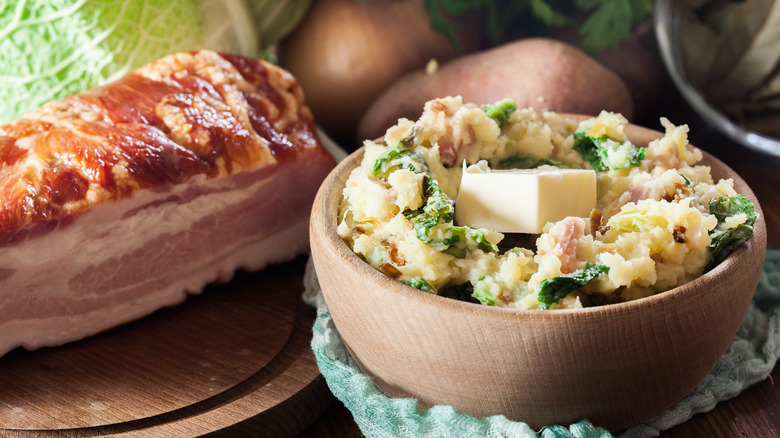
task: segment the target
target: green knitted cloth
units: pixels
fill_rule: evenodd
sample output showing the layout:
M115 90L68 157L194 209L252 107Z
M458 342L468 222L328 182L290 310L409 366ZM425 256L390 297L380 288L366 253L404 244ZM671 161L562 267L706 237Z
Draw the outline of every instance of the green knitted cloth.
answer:
M311 259L306 268L304 300L317 308L317 317L314 324L312 346L319 368L331 391L348 409L364 435L370 437L538 437L546 438L563 437L589 438L594 437L613 437L610 432L594 426L585 419L572 425L551 425L537 432L524 423L511 421L502 415L479 418L460 413L450 406L435 406L423 412L418 412L416 399L390 398L375 387L369 378L361 372L347 351L334 325L318 284ZM694 414L709 411L720 401L732 398L748 387L768 377L780 355L780 250L769 250L767 254L762 274L752 303L734 340L713 370L696 389L673 407L647 422L632 427L621 433L623 437L645 437L658 436L660 432L687 421Z

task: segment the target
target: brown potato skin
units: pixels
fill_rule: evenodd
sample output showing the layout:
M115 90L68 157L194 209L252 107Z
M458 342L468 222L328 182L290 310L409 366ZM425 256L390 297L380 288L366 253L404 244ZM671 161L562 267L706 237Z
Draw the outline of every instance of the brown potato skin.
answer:
M307 105L314 115L316 121L330 136L343 141L363 140L355 137L358 122L368 107L386 87L407 73L423 67L432 56L442 61L475 51L480 47L474 17L466 17L458 21L460 26L455 35L458 42L457 50L445 36L432 29L421 0L402 1L384 0L361 1L349 0L316 0L302 22L280 45L279 64L296 77L305 93Z
M480 104L494 103L505 98L512 98L519 108L531 107L538 111L552 111L596 115L603 110L622 113L630 121L634 116L634 102L630 91L621 78L579 49L567 43L547 38L530 38L519 40L488 50L460 57L445 64L432 74L419 70L406 75L392 84L368 108L358 126L358 138L368 139L382 136L387 128L397 123L398 118L418 119L425 102L434 98L461 95L465 101Z

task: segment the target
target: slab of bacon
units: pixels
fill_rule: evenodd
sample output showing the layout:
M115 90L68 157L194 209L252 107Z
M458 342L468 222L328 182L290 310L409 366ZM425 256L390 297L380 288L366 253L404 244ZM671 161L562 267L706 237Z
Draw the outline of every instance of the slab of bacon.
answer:
M288 72L263 61L206 51L175 54L143 67L116 82L46 105L16 121L0 127L0 356L20 345L28 349L61 344L83 338L183 301L188 293L199 293L207 283L229 281L236 269L258 270L271 263L288 260L308 250L308 219L316 188L335 164L317 139L315 126L298 83Z

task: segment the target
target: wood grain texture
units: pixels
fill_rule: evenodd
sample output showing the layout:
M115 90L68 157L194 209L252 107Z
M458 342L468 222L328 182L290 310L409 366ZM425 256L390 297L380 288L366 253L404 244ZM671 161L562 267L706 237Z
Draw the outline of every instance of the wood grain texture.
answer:
M691 142L722 161L738 173L750 186L761 204L767 230L767 248L780 250L780 157L768 156L745 148L725 138L695 114L667 81L664 91L664 98L657 108L636 123L641 125L656 128L660 127L658 120L661 115L667 117L675 124L689 124ZM660 438L682 438L697 437L720 438L745 437L780 437L780 366L776 366L768 378L752 386L733 398L719 403L710 411L696 414L686 421L660 433ZM363 436L349 411L340 402L334 402L318 420L301 435L306 438L324 436L337 436L345 438L355 438Z
M675 404L699 384L726 350L744 316L761 272L766 246L765 228L760 210L751 241L705 276L669 291L636 301L582 310L530 311L482 306L423 293L377 272L352 253L334 232L345 179L362 157L360 150L347 159L327 178L314 203L310 233L312 254L326 301L337 329L359 366L383 392L393 397L410 396L417 398L422 409L438 404L452 405L461 412L480 417L501 414L537 429L549 424L567 424L585 418L610 430L619 430L655 416ZM711 167L714 179L733 177L736 190L757 202L750 188L727 166L705 153L704 163ZM632 125L626 132L631 140L640 147L663 134Z
M647 126L653 123L657 124L658 115L665 115L676 123L687 123L690 129L689 137L691 142L724 162L741 176L753 190L761 206L767 230L767 249L780 249L780 157L766 155L743 147L725 137L710 126L671 88L667 87L668 98L657 111L657 115L641 122ZM733 398L717 404L713 410L695 415L689 420L662 433L661 438L682 438L703 436L715 438L746 437L780 437L780 366L776 366L768 378L752 386Z
M318 370L310 346L314 310L301 301L304 256L291 262L274 266L257 273L239 273L229 284L209 286L202 295L191 297L182 305L159 311L148 317L75 343L29 352L18 349L0 359L0 436L177 436L194 436L210 433L293 436L304 429L326 409L332 398Z
M254 415L212 434L218 436L265 436L294 435L296 429L303 428L309 417L325 412L298 436L306 438L332 437L355 438L363 436L349 411L339 402L330 403L331 399L318 373L317 378L296 396L292 396L276 407ZM694 437L704 436L715 438L780 436L780 372L780 367L776 367L769 378L752 386L734 398L720 403L711 411L694 415L691 419L660 434L661 438ZM720 159L734 169L748 182L762 205L767 227L768 248L780 249L780 158L766 156L746 149L726 140L707 128L677 99L671 97L660 112L675 123L688 123L691 127L691 141ZM130 435L150 433L160 430L153 417L120 425L64 430L28 430L8 429L0 419L0 436L23 437L78 436L92 436L124 430ZM272 288L292 288L294 297L300 297L303 261L297 260L291 263L271 267L242 281L243 273L234 282L255 281L264 292L273 294ZM18 374L19 379L11 379L5 374L9 363L23 360L34 369L35 361L27 356L37 356L39 352L28 353L17 351L10 355L16 359L0 358L0 415L8 415L5 391L12 382L16 387L29 377ZM190 417L186 411L179 411L177 430L183 430L181 423L197 417L195 409ZM653 116L640 123L646 126L658 127L658 117ZM229 290L234 286L233 282L228 285L209 288L208 292ZM37 392L42 396L55 389L39 384ZM160 432L156 436L188 436L186 432L179 434L168 434ZM149 317L158 318L158 314L167 314L177 309L167 309ZM53 348L50 353L56 366L59 360ZM55 411L42 416L52 419L58 415ZM82 363L89 364L89 358L98 356L87 354ZM302 328L309 330L311 326L301 321ZM293 419L294 426L288 426L289 418ZM301 366L309 370L311 362ZM296 412L278 414L279 410ZM126 327L143 324L143 320ZM79 372L69 372L78 378Z

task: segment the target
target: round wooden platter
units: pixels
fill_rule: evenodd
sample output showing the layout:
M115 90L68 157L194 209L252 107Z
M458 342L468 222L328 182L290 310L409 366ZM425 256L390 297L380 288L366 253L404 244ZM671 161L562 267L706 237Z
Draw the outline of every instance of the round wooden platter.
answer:
M29 352L18 349L0 358L0 436L176 436L223 435L294 436L306 428L328 407L332 398L318 369L309 345L315 310L301 301L302 279L307 257L300 257L290 262L273 266L256 273L240 273L228 284L209 286L202 294L189 297L182 305L161 310L145 318L72 344Z

